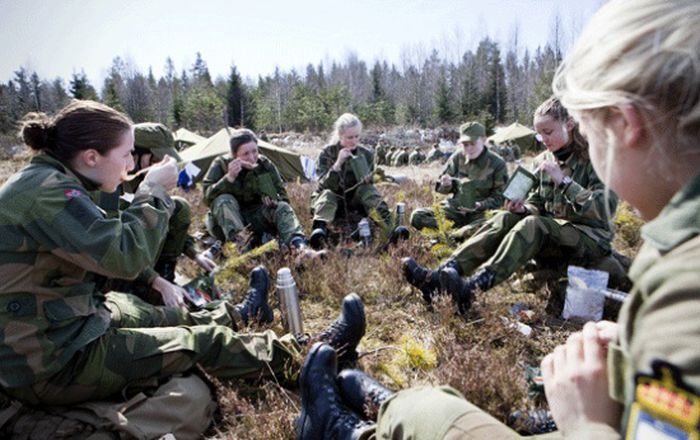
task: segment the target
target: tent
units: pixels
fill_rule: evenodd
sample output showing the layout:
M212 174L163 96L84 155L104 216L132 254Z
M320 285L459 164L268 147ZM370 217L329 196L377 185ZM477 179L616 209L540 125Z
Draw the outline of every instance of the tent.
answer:
M198 143L205 140L206 138L184 128L181 128L174 132L174 138L175 144L177 149L182 149L187 147Z
M528 150L535 150L537 146L536 135L535 131L517 122L516 122L508 126L499 130L493 135L487 138L488 140L498 145L510 141L516 143L522 151Z
M230 137L229 133L231 129L224 128L212 136L180 152L181 162L186 163L191 162L202 170L194 179L197 180L203 178L214 158L230 151L229 142ZM301 155L258 139L258 145L259 151L274 163L285 181L292 181L300 178L303 182L308 180L304 172Z

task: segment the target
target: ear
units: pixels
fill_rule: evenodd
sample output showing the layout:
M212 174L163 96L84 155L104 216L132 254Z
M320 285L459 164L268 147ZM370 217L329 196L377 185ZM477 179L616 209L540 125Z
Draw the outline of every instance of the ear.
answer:
M100 154L96 150L92 149L83 150L80 154L80 156L85 165L89 167L95 167L99 162L99 158Z
M621 141L628 147L638 149L646 146L646 135L645 137L646 128L643 117L639 111L634 105L626 104L615 108L613 116L616 119L613 124Z
M566 131L569 132L569 136L570 135L572 130L575 128L576 124L575 120L572 118L568 118L565 125Z

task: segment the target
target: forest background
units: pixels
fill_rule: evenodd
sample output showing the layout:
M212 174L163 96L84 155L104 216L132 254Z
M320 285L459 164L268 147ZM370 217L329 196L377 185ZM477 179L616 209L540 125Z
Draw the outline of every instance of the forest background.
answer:
M519 47L516 27L508 49L504 51L494 39L485 36L474 50L465 51L458 62L450 61L437 49L414 48L405 50L399 64L378 60L370 65L352 52L342 61L309 63L304 71L275 69L274 73L243 79L234 63L226 77L212 77L206 61L199 52L190 68L178 71L170 57L165 60L164 75L156 78L151 68L143 73L125 57L114 57L102 84L94 84L84 71L76 72L69 78L42 78L27 66L19 66L9 81L0 84L0 147L15 146L17 122L26 112L39 111L53 114L72 98L99 100L130 115L135 122L153 121L162 122L174 130L183 127L205 136L211 135L227 124L232 127L245 126L257 131L278 132L328 132L336 117L345 112L356 113L366 126L379 128L392 126L419 127L435 127L458 124L466 120L478 119L490 129L497 125L516 121L529 126L534 108L551 94L551 80L561 60L566 32L558 15L549 27L549 43L534 50Z

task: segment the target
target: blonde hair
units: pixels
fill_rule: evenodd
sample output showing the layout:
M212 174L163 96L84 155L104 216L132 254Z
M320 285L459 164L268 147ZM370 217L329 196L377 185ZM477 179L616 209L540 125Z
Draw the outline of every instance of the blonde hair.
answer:
M610 0L596 13L585 27L573 49L559 68L553 82L554 93L572 113L588 112L595 116L597 110L604 111L609 107L631 104L637 108L650 126L655 123L660 129L650 130L660 146L662 140L686 153L697 147L700 131L700 34L698 27L700 20L700 0Z
M340 116L335 122L333 128L329 141L329 145L334 145L340 141L340 136L346 129L357 126L362 130L362 123L356 115L349 113L345 113Z

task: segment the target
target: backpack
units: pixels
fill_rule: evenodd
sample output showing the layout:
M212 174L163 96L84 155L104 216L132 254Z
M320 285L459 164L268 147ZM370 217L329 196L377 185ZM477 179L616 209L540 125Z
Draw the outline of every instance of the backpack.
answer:
M6 408L0 411L0 437L15 440L73 439L84 440L126 440L175 439L180 440L199 439L212 422L216 406L213 393L208 384L196 374L172 377L152 390L141 391L125 401L100 401L86 402L67 407L53 407L29 408L16 401L12 401Z

